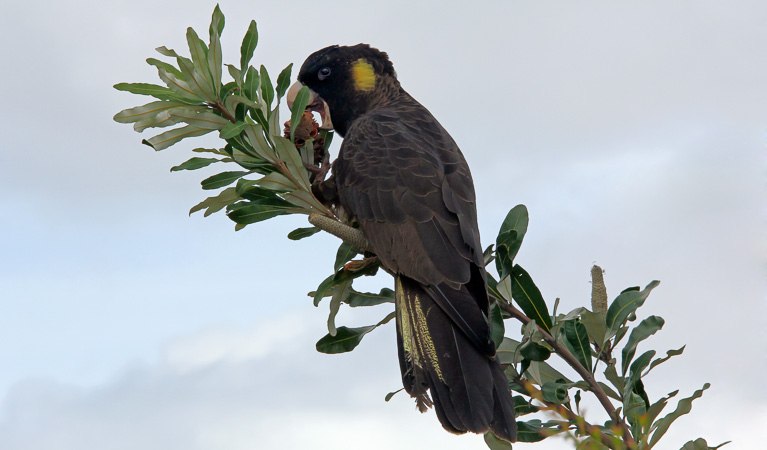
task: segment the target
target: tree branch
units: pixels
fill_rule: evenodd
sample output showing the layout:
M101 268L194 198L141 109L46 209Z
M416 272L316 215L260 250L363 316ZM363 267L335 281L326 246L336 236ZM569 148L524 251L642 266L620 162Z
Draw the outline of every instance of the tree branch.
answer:
M541 391L536 388L533 384L528 381L518 377L515 382L523 387L531 397L544 404L546 409L553 411L568 420L568 422L575 424L580 431L585 434L599 439L607 448L616 449L615 437L604 433L597 427L585 421L584 418L576 414L562 405L551 402L545 400Z
M597 382L592 373L585 368L580 363L566 348L559 344L555 338L542 328L538 327L543 336L543 338L554 350L563 359L589 384L590 388L612 420L622 431L622 438L630 449L636 448L636 444L630 432L629 428L617 412L606 393ZM524 313L505 301L498 301L498 305L507 312L514 318L525 324L531 321Z

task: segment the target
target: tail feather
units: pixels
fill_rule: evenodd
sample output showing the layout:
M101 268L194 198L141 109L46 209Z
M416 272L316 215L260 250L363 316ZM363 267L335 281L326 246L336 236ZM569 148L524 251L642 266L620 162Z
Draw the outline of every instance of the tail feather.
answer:
M514 405L505 376L498 362L483 349L479 349L473 342L430 295L430 291L414 281L402 276L397 276L396 296L398 349L404 387L411 396L416 397L421 412L433 403L439 420L448 431L458 434L468 432L483 433L491 429L500 437L513 442L516 438L516 423L514 417ZM439 292L448 296L454 293L444 288ZM462 292L458 295L467 296L468 292Z

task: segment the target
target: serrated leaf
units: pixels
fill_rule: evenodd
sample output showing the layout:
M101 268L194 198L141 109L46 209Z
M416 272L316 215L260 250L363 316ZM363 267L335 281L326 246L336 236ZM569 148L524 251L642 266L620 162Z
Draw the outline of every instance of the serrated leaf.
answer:
M496 266L501 280L511 273L514 259L520 247L528 226L528 211L524 205L518 205L510 210L502 224L496 242Z
M241 47L241 54L240 65L241 71L245 72L252 57L258 41L258 34L256 20L252 20L244 37Z
M608 339L616 334L620 327L626 322L630 314L636 311L644 302L654 288L660 283L656 280L647 285L645 289L641 291L633 290L627 290L621 293L612 303L609 307L606 316L606 324L608 331Z
M677 407L674 411L655 422L651 428L654 432L650 440L649 447L647 448L652 448L668 430L669 426L677 419L681 416L690 412L692 407L692 402L696 399L701 397L704 391L710 387L710 383L705 383L701 389L694 392L692 396L680 400Z
M235 202L240 199L239 195L236 192L235 188L227 188L215 196L209 197L200 203L191 208L189 212L190 215L195 212L205 209L204 218L222 209L228 205Z
M171 172L185 170L194 170L205 167L216 162L220 162L221 160L214 158L209 158L193 157L185 162L177 166L172 167L170 170Z
M684 346L675 350L671 350L667 351L666 357L660 358L653 360L646 372L642 375L645 376L655 367L660 364L661 364L669 359L674 356L677 356L682 354L686 346Z
M585 368L590 372L592 371L592 357L590 344L586 328L580 320L575 319L564 322L564 331L566 339L573 351L573 355L581 364Z
M290 83L292 69L293 63L291 63L282 70L278 76L277 81L277 85L276 89L278 98L278 102L282 98L289 87Z
M241 171L226 171L207 178L201 182L202 189L207 190L216 189L227 186L244 176L249 174L251 172Z
M206 129L202 129L189 125L182 127L173 129L155 136L149 139L143 140L142 143L150 146L157 151L165 149L186 138L204 135L214 130Z
M653 315L645 319L633 329L626 344L622 350L622 366L624 377L635 354L638 344L661 329L665 323L663 318Z
M317 351L330 354L349 352L355 348L366 334L378 327L388 322L395 317L395 313L392 312L376 325L356 328L348 328L344 326L337 328L335 336L327 335L322 338L317 342L316 347Z
M298 228L290 232L287 236L290 240L299 240L313 235L322 230L316 227L306 227L304 228Z
M260 83L262 98L265 103L267 110L269 113L269 118L271 118L271 105L274 99L274 89L267 70L262 64L260 67Z
M527 272L519 265L515 265L509 275L511 283L512 296L525 314L530 318L535 320L538 325L548 332L551 330L552 324L545 302L540 292Z

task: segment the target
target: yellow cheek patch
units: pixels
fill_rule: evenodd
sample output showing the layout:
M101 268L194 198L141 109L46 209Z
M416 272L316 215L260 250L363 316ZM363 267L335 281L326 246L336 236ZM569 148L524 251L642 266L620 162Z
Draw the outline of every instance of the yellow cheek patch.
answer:
M375 72L372 65L362 58L360 58L352 64L352 75L356 91L370 91L375 88L376 78Z

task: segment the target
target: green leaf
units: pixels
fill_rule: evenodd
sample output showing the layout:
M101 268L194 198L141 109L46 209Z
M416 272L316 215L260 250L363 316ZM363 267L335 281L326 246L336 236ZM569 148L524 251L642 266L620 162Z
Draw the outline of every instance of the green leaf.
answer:
M175 120L171 120L169 111L178 108L189 107L184 103L173 101L155 101L150 103L121 111L112 118L119 123L143 123L142 129L149 127L152 123L167 122L171 125L177 123Z
M565 321L564 324L564 330L565 336L573 351L573 355L590 373L592 370L592 355L587 330L583 323L577 319Z
M216 189L227 186L244 176L249 174L249 172L243 171L226 171L207 178L201 182L202 189L207 190Z
M157 151L165 149L186 138L200 136L208 133L214 130L209 129L202 129L189 125L182 127L173 129L155 136L149 139L141 141L143 144L148 145Z
M545 302L540 292L527 272L520 265L515 265L512 270L509 276L512 283L512 296L525 314L530 318L535 320L538 325L548 332L551 330L552 324Z
M287 139L281 136L273 136L273 141L275 146L275 150L279 159L283 162L290 173L293 177L306 192L311 192L311 185L307 171L303 164L300 153L292 143Z
M236 192L235 188L227 188L215 196L209 197L200 203L191 208L189 212L190 215L195 212L205 209L204 218L222 209L228 205L235 202L241 198Z
M177 76L175 71L170 72L162 68L158 68L158 76L169 88L178 94L179 98L188 103L202 103L203 101L202 97L196 93L185 79L186 75L182 74L184 76Z
M512 446L509 442L499 438L491 431L487 431L483 436L485 442L487 446L490 450L512 450Z
M630 314L634 313L644 302L654 288L660 283L656 280L647 285L645 289L641 291L635 290L627 290L621 293L612 303L608 309L606 317L606 323L608 331L608 338L614 336L622 325L626 322Z
M496 243L496 266L501 280L511 273L514 259L520 247L528 226L528 211L524 205L518 205L510 210L501 226Z
M299 123L309 101L310 93L308 86L303 86L297 94L292 106L291 112L290 133L290 141L295 142L295 130Z
M592 341L599 345L600 349L604 347L604 342L607 329L606 328L605 320L606 314L604 313L597 313L586 310L581 313L580 318L586 329L591 340Z
M234 137L239 136L248 125L248 124L244 122L239 121L235 123L228 122L221 130L219 137L222 139L230 139Z
M222 33L225 26L225 17L217 3L212 14L211 23L209 29L209 33L211 36L215 33L220 37Z
M334 270L337 271L341 269L344 265L355 257L359 252L353 245L346 242L342 242L337 251L336 258L334 264Z
M248 99L256 103L258 102L258 92L260 85L260 77L258 71L252 66L248 68L246 73L244 87L243 86L245 97ZM260 105L256 105L257 107L253 109L261 110Z
M680 390L676 390L666 395L668 396L663 397L654 403L648 408L647 408L645 421L647 422L645 428L649 428L650 425L655 421L657 417L667 404L668 400L677 395Z
M241 71L245 72L252 57L258 41L258 34L256 21L252 20L244 37L241 47L241 56L240 63Z
M558 404L562 404L569 401L568 390L568 386L564 384L556 382L547 382L542 385L541 390L544 399L549 402Z
M669 359L674 356L677 356L682 354L686 346L684 346L675 350L671 350L667 351L666 357L660 358L653 360L646 372L642 376L646 376L653 368Z
M385 397L385 401L387 402L390 401L393 396L404 389L405 388L402 388L398 390L393 392L388 393Z
M232 207L228 213L228 217L236 223L245 225L260 222L277 216L291 213L290 208L285 206L284 202L278 199L264 199L259 201L243 202L239 203Z
M290 232L287 237L292 240L299 240L313 235L322 230L316 227L307 227L305 228L298 228Z
M714 447L709 446L705 440L701 438L697 438L699 439L689 441L686 443L684 445L680 450L715 450L731 442L732 441L727 441Z
M533 361L544 361L549 358L551 354L551 350L541 345L534 342L529 341L520 348L519 349L521 355L526 359Z
M208 60L208 49L192 27L188 27L186 36L191 56L192 56L191 64L184 58L177 58L181 70L195 92L203 98L209 101L215 101L218 99Z
M218 5L216 5L212 17L209 33L210 39L209 43L208 62L208 66L212 79L211 80L217 99L220 95L223 67L222 52L220 37L224 27L224 17Z
M216 162L220 162L221 160L214 158L210 158L192 157L192 158L181 164L170 169L171 172L175 171L188 170L194 170L205 167L211 164Z
M623 393L625 386L625 379L618 374L614 364L610 364L604 371L605 377L615 387L617 392Z
M185 97L180 96L174 91L169 88L157 85L145 83L119 83L114 85L114 88L118 90L140 95L148 95L162 100L177 101L184 101Z
M534 405L523 396L514 396L515 409L515 413L516 417L534 413L539 411L539 408Z
M272 102L274 99L274 89L267 70L262 64L260 67L261 90L262 96L268 111L270 111ZM267 115L271 118L271 112Z
M164 46L160 46L162 47L157 47L155 50L161 54L165 56L176 58L179 56L175 51Z
M525 442L529 443L543 441L547 436L541 432L542 430L541 421L536 419L527 422L517 421L517 425L518 431L517 436L518 442Z
M293 63L290 63L286 68L282 70L278 76L277 81L277 85L276 92L277 90L278 102L284 95L288 88L289 88Z
M393 290L384 287L378 294L364 292L359 292L351 288L347 301L350 307L370 306L374 306L385 303L394 303L394 299L395 295Z
M664 319L658 316L653 315L645 319L633 329L627 342L622 351L622 361L623 375L625 376L629 365L635 354L637 346L640 342L646 339L650 336L654 334L664 326Z
M353 279L352 281L351 279L334 286L334 289L329 306L330 311L329 312L327 323L329 334L330 335L335 337L337 329L335 325L335 318L340 308L341 303L347 300Z
M517 354L517 352L520 342L510 338L504 337L500 345L496 350L496 354L500 363L507 365L514 364L518 363L521 359Z
M680 400L675 410L669 414L655 422L651 428L654 432L650 440L649 448L652 448L662 437L668 430L671 424L679 417L690 412L692 407L692 402L696 399L701 397L704 391L710 387L710 383L705 383L701 389L694 392L692 396Z
M505 328L502 310L498 304L498 299L491 299L489 306L489 316L491 328L491 337L497 349L503 341L505 332Z
M348 328L344 326L337 328L335 336L327 335L322 338L317 342L316 347L317 351L328 354L332 354L348 352L354 349L361 341L366 334L378 327L388 322L395 317L395 313L392 312L376 325L356 328Z
M293 191L297 188L294 184L283 175L277 172L269 174L258 180L258 184L263 188L279 192Z
M273 162L277 159L272 148L266 140L264 134L264 128L258 124L248 124L245 130L249 143L257 154L260 157L268 161Z
M180 79L183 79L183 74L179 69L172 65L154 58L149 58L145 61L149 64L159 69L162 69L169 73L173 74L175 76Z
M178 108L170 111L170 115L174 120L187 123L201 129L211 130L219 130L231 123L226 119L214 113L207 111L194 112L187 109L182 109Z
M626 379L626 384L623 390L624 406L624 410L628 412L628 402L630 402L631 392L635 393L640 396L644 400L646 408L650 407L649 399L644 391L641 381L641 373L647 366L656 352L653 350L649 350L637 358L630 366L629 375Z

